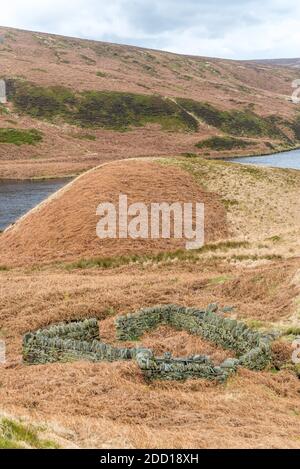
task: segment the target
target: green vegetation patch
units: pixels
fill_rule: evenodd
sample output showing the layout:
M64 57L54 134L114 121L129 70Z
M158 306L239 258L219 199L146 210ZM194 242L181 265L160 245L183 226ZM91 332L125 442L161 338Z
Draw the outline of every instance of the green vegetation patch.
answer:
M238 136L277 138L286 141L290 140L279 126L279 121L275 116L262 117L254 113L251 109L242 111L236 110L223 111L210 104L182 98L178 98L176 102L158 95L147 95L121 92L103 91L87 91L79 93L61 86L43 87L18 79L6 79L8 97L13 103L17 111L41 119L53 121L59 118L66 122L83 127L99 127L118 130L125 130L131 127L143 126L149 123L156 123L161 125L162 129L176 131L197 131L199 119L212 126L217 128L226 133ZM300 139L300 119L289 125ZM104 72L99 71L95 73L100 77L105 76Z
M47 88L39 86L32 85L26 82L9 80L11 81L7 81L7 88L8 96L13 102L18 111L40 119L43 118L51 120L55 117L60 115L66 118L72 115L72 110L76 103L76 99L73 93L65 88L57 86Z
M163 263L175 260L182 261L197 262L202 254L221 251L222 252L227 252L228 250L240 248L250 248L250 243L246 241L235 241L229 240L227 241L222 241L215 243L209 243L198 249L188 251L183 249L181 249L171 252L162 252L155 254L137 254L109 257L83 259L70 263L59 263L58 266L67 270L81 269L98 268L105 269L116 268L127 265L134 264L142 265L142 264L150 262L157 263Z
M300 334L300 327L294 326L293 327L289 327L284 333L285 336L294 336L298 337Z
M118 130L124 130L134 127L143 126L149 123L158 123L164 130L179 131L197 131L199 119L227 134L240 137L265 137L279 139L286 142L290 142L289 138L280 127L281 120L275 116L261 117L250 109L244 110L221 110L208 103L195 101L190 99L179 98L175 101L156 95L149 95L121 92L88 90L84 92L75 92L70 89L60 86L43 87L20 79L7 79L7 94L18 112L27 114L33 117L50 121L61 119L66 122L83 127L99 127ZM292 129L296 137L300 140L300 117L293 122L285 123L285 127ZM101 77L106 76L104 72L96 71L97 76Z
M142 95L129 93L88 91L83 93L78 97L77 108L73 115L74 121L79 125L88 127L99 126L110 128L125 129L131 126L141 126L147 123L160 123L163 127L167 125L168 129L173 128L177 130L179 126L184 130L196 130L198 126L196 121L187 113L179 108L176 104L169 100L164 100L162 97L154 95Z
M0 144L2 143L9 144L13 144L19 146L24 144L33 145L41 141L42 141L43 137L41 132L35 129L25 130L21 130L10 128L0 128Z
M19 112L38 118L52 121L56 118L60 118L69 123L85 127L101 127L119 130L125 130L133 126L142 126L148 123L156 123L161 124L162 128L169 130L195 131L198 127L198 121L174 102L157 95L145 95L129 93L102 91L87 91L80 93L76 93L66 88L57 86L45 88L24 81L14 80L7 80L8 95Z
M82 140L96 141L96 136L91 134L85 133L78 133L76 134L72 134L72 137L75 138Z
M276 119L274 116L262 117L258 115L250 110L244 111L235 110L223 111L208 103L202 102L198 102L193 100L182 98L178 98L177 101L183 108L192 113L207 124L222 130L223 132L239 136L261 137L266 136L283 140L287 140L288 138L277 125Z
M54 441L40 439L38 429L37 429L30 425L25 425L7 418L3 418L0 422L0 449L11 449L15 448L18 449L22 448L45 449L54 449L59 447Z
M9 112L6 107L2 104L0 102L0 115L8 115L9 113Z
M106 73L101 71L97 71L96 74L96 76L104 78L108 75Z
M45 69L41 68L36 67L38 68L32 68L32 72L33 71L44 73L48 73L49 72Z
M243 149L256 144L255 142L248 141L227 136L222 137L218 136L214 136L207 139L203 140L196 144L196 147L201 148L209 149L219 151L223 151L235 149Z
M294 133L297 140L300 140L300 115L299 113L293 122L291 126L292 129Z

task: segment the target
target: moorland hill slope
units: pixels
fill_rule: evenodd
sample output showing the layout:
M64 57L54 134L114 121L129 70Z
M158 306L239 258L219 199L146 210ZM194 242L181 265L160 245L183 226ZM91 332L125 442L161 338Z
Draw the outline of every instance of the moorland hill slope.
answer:
M208 156L266 153L299 145L300 132L297 107L291 101L292 81L300 76L297 68L271 63L250 62L188 56L128 46L78 39L0 27L1 78L7 82L8 103L0 108L0 177L15 178L57 176L76 174L105 162L121 158L151 156L171 156L190 153Z

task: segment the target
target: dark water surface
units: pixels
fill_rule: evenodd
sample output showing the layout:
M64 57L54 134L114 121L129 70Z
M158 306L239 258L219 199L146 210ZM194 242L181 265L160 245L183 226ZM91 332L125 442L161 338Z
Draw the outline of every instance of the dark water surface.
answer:
M287 152L284 152L266 156L251 157L233 158L226 160L233 162L247 164L253 164L257 165L275 167L279 168L300 169L300 149L291 151Z
M9 180L0 180L0 230L4 230L8 226L49 196L68 183L71 179L53 179L34 181L27 180L23 181Z

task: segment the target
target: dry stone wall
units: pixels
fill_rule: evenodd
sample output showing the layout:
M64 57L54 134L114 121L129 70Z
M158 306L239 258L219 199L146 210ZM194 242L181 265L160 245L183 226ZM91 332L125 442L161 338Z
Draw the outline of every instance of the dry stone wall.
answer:
M271 335L263 335L249 329L244 323L224 316L224 310L219 311L217 305L213 304L203 310L172 305L158 306L144 309L134 314L127 314L116 319L116 333L117 339L125 341L139 340L144 333L152 330L161 324L167 324L179 330L185 330L192 334L198 335L224 348L233 350L237 358L227 359L217 367L207 355L198 355L182 358L174 358L171 353L167 353L162 357L155 357L152 351L143 347L127 348L121 348L100 342L98 320L92 319L71 323L57 325L25 335L23 341L23 357L25 362L31 364L40 364L61 361L89 360L95 362L104 361L135 360L147 379L180 380L191 378L203 378L223 381L240 366L258 370L264 369L271 361L270 345L273 339Z
M79 322L74 322L67 324L60 324L31 333L25 334L23 341L23 358L24 362L32 364L38 364L51 363L59 361L73 361L77 360L102 361L114 361L134 358L136 352L135 349L123 348L118 348L108 344L101 342L99 335L99 328L97 319L93 318Z
M211 305L206 310L201 310L194 308L188 308L172 305L144 309L135 314L129 314L125 316L118 317L116 321L116 328L118 340L136 340L141 337L144 331L149 331L154 328L159 324L168 324L180 330L185 330L189 332L200 336L226 349L234 350L239 359L239 363L252 369L264 369L270 361L270 345L273 339L271 335L263 335L250 329L242 322L224 316L223 311L218 312L216 305Z
M215 366L207 355L197 355L186 358L173 358L170 353L166 353L163 357L159 358L154 356L151 350L144 350L137 353L136 358L137 362L145 377L151 380L155 379L166 380L177 380L201 378L212 380L225 381L228 376L236 370L237 364L237 360L233 359L223 363L221 366Z

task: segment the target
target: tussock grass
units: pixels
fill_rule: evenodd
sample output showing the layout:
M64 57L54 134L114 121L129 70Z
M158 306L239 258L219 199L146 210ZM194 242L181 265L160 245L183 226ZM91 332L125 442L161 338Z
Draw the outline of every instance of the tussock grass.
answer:
M261 256L256 254L250 255L252 254L240 254L238 255L234 255L232 256L232 260L239 261L245 261L249 260L253 261L264 260L273 261L278 260L282 260L283 258L283 256L278 254L271 254L261 255Z
M155 254L135 255L129 255L100 258L83 259L70 263L60 263L59 266L67 270L81 269L98 268L106 269L115 268L132 264L157 263L162 263L172 261L172 260L196 262L201 254L219 251L226 251L237 248L246 248L251 245L245 241L223 241L225 242L213 243L204 245L202 248L194 250L177 250L173 252L163 252Z
M208 191L219 194L227 213L227 218L231 239L242 237L250 241L263 242L268 241L276 250L281 249L280 254L285 250L282 241L294 236L291 231L299 230L299 208L297 201L299 197L300 177L299 171L238 164L234 164L223 160L209 160L202 157L192 158L181 158L176 159L159 159L161 164L179 166L191 173L199 184Z
M285 330L284 335L291 336L300 336L300 327L294 326L293 327L289 327L289 328Z
M19 449L23 448L40 449L51 449L58 448L58 445L53 441L40 438L39 433L42 430L36 428L31 425L26 425L16 421L7 418L3 418L0 422L0 449Z
M267 239L267 241L272 241L273 243L277 243L281 241L282 239L282 237L278 235L275 235Z

